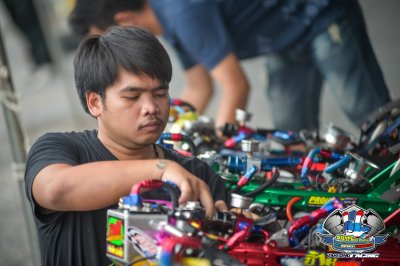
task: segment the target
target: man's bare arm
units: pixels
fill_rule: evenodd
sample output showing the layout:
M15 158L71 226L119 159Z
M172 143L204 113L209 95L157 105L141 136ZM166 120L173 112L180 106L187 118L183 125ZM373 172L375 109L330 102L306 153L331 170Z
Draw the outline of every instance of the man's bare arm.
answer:
M141 181L148 179L166 179L178 185L181 192L180 203L190 200L199 200L206 209L206 212L210 214L213 210L213 204L211 195L208 186L201 180L191 174L175 162L167 160L143 160L137 161L123 160L121 161L109 161L88 163L76 166L72 166L65 164L56 164L48 166L41 170L35 178L32 189L34 200L42 207L50 210L59 211L80 211L97 209L107 207L118 202L119 198L125 195L128 195L133 185Z

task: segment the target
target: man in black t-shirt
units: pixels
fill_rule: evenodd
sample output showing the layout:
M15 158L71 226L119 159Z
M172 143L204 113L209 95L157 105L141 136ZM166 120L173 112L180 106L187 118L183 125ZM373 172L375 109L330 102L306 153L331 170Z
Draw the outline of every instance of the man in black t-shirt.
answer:
M86 112L97 119L98 129L80 132L58 133L47 133L36 141L29 151L25 176L27 196L31 204L38 231L43 265L107 265L111 263L106 256L106 210L115 207L120 197L128 195L132 186L140 181L148 179L162 179L175 183L181 190L180 203L190 200L199 200L205 208L208 215L212 214L214 206L221 210L227 210L225 203L228 194L222 181L206 164L195 158L182 157L172 152L154 144L164 130L169 114L169 103L168 84L172 76L171 62L165 50L154 35L138 28L127 28L115 27L106 35L88 37L80 45L74 60L75 81L81 102Z

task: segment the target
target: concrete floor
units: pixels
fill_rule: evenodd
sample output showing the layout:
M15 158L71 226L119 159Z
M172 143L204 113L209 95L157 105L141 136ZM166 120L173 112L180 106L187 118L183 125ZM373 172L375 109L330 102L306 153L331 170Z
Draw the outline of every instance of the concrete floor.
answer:
M75 94L72 71L72 63L73 53L64 54L59 53L60 66L58 70L46 66L36 70L30 61L25 40L10 21L0 4L0 25L4 36L6 49L16 92L19 98L21 123L26 135L28 146L39 136L47 131L68 131L95 127L95 122L82 111ZM12 159L10 143L2 110L0 117L0 229L0 264L9 266L26 265L33 265L31 258L26 226L23 215L21 199L16 179L11 168ZM377 1L373 0L360 0L364 12L371 40L393 98L400 98L400 77L399 73L400 61L400 32L396 25L400 25L400 1L394 0ZM270 112L265 94L265 74L263 70L264 59L260 58L243 62L243 66L250 79L253 90L249 104L249 110L253 115L252 125L262 127L272 127ZM328 89L323 94L321 121L323 126L330 122L356 135L359 131L344 116L332 100ZM174 72L171 88L172 97L178 97L183 83L183 76L182 71L171 49L166 45L172 56ZM59 18L51 26L58 31L65 31L65 21ZM217 92L206 114L211 115L215 112L218 96Z

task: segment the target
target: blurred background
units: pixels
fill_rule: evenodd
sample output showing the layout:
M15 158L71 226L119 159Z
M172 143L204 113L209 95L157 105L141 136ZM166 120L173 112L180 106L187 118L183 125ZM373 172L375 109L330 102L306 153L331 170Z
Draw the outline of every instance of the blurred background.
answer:
M74 4L74 0L33 0L43 32L43 43L48 46L48 55L40 49L33 51L25 31L32 25L15 21L10 5L14 6L19 5L31 12L32 8L22 4L20 0L0 0L0 29L15 93L19 106L9 105L4 93L0 93L0 99L3 107L0 118L0 264L9 266L18 265L35 265L32 259L32 244L28 235L27 222L24 214L19 179L13 159L11 137L15 137L15 132L8 130L5 106L17 112L27 149L42 133L52 131L69 131L95 127L95 121L83 112L75 92L72 63L76 46L79 41L70 32L67 22L67 17ZM388 86L394 99L400 98L400 51L400 32L396 25L400 25L400 0L360 0L366 21L370 38ZM249 125L256 127L273 128L270 112L266 96L266 78L263 57L242 62L253 88L247 110L254 115ZM321 128L330 122L358 137L359 130L349 122L332 99L327 86L323 94L321 118ZM162 41L172 58L174 75L171 84L171 97L178 97L183 84L183 73L174 53L166 43ZM215 113L217 100L219 96L218 92L205 114L211 116Z

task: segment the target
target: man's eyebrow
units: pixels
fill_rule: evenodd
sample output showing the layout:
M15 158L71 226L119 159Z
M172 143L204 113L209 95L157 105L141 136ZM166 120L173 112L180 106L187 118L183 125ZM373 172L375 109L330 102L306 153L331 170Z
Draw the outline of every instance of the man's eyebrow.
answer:
M123 88L119 91L122 93L127 92L133 92L138 91L140 92L145 91L149 91L149 89L147 89L140 87L130 86L128 86ZM163 84L161 85L150 89L150 91L154 91L164 89L169 89L169 84Z

